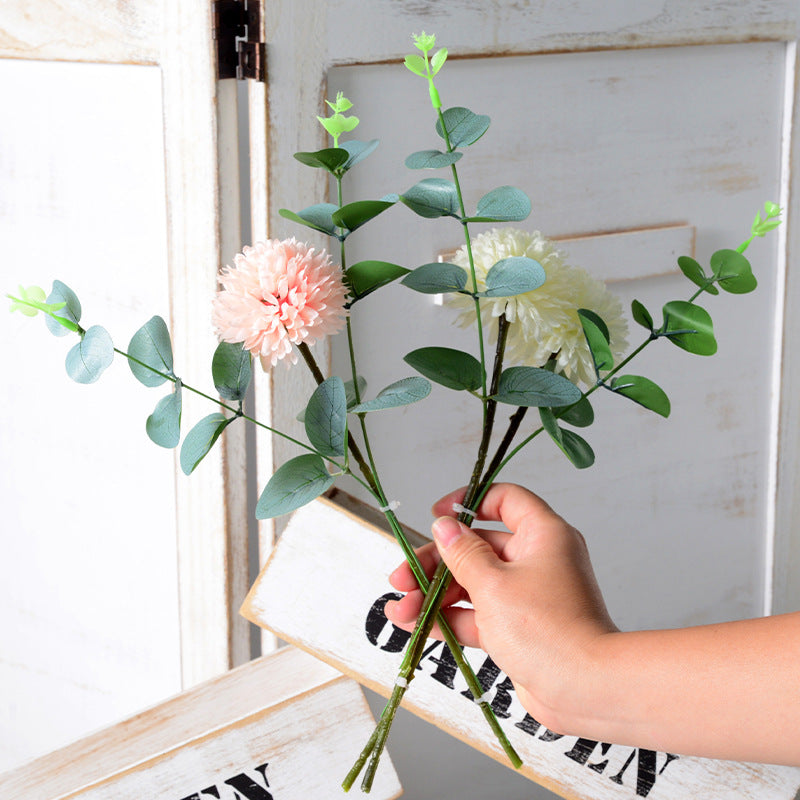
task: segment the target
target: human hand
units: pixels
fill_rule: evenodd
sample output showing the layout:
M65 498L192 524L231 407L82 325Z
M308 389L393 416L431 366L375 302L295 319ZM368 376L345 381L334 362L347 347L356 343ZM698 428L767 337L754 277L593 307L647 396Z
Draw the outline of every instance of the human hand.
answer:
M438 518L433 525L435 543L421 548L417 553L429 576L442 558L455 577L444 598L443 611L460 643L485 650L512 681L525 710L549 728L566 734L576 715L570 712L570 687L577 680L591 680L592 651L599 640L616 629L607 612L593 572L583 537L536 495L517 485L499 484L490 489L480 506L477 520L502 521L510 532L471 529L454 519L453 504L463 501L464 489L443 497L432 508ZM403 564L390 575L391 584L407 596L386 606L387 617L397 626L411 630L420 610L423 597L407 564ZM472 608L452 606L466 599ZM433 635L441 638L441 632L435 627Z

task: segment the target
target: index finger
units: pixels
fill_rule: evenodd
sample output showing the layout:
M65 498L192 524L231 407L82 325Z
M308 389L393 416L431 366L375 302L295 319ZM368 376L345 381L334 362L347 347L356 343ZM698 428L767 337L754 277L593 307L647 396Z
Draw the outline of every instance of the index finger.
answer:
M539 523L559 517L546 502L532 492L516 484L500 483L492 486L486 494L479 507L477 519L502 522L510 530L517 532L526 518ZM465 494L465 488L463 487L438 500L433 507L433 513L437 516L458 516L458 512L453 509L453 504L462 504Z

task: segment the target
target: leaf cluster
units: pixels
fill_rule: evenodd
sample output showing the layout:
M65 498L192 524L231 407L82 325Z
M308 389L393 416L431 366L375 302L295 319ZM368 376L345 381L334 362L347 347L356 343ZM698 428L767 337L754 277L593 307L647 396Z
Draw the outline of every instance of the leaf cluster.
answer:
M321 382L314 391L300 417L304 423L306 435L314 452L290 459L278 469L265 486L259 498L256 509L256 518L261 519L276 517L293 511L309 502L330 488L338 475L348 471L347 462L348 439L349 435L348 414L361 415L409 405L426 398L431 390L430 382L417 376L405 378L384 387L372 400L362 401L361 397L366 390L366 382L360 377L356 386L352 381L345 383L339 376L332 376ZM339 473L333 474L327 469L326 460L345 459L345 465Z

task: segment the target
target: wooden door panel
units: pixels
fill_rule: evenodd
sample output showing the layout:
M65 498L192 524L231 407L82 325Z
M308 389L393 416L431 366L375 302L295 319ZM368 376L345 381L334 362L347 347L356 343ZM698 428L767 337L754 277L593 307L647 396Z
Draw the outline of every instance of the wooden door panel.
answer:
M584 238L583 266L600 277L610 277L627 310L636 297L656 314L665 300L689 298L691 287L677 271L675 257L658 237L665 226L683 223L697 228L696 254L702 262L717 248L736 246L747 237L754 212L780 193L781 127L785 46L775 43L466 60L447 64L438 83L445 105L465 105L492 118L492 127L458 165L468 207L496 185L515 184L530 193L534 212L520 227L559 237L639 228L645 261L621 275L618 265L605 265L604 236ZM706 361L659 341L630 370L660 382L674 403L669 422L617 398L595 395L598 425L585 433L599 455L594 468L578 473L548 441L538 441L512 466L507 477L537 489L587 534L611 608L623 626L686 624L761 613L770 443L769 438L777 247L775 239L756 244L751 251L760 286L754 295L708 299L720 345L719 355ZM473 399L438 387L424 404L369 418L389 492L403 503L402 514L414 528L427 529L430 502L466 479L478 444L479 409ZM382 139L368 169L354 170L344 200L401 192L426 175L404 169L403 156L438 143L423 91L398 68L387 66L339 68L328 75L329 92L344 90L361 118L360 137ZM358 304L353 315L361 369L376 390L410 372L401 362L405 351L432 344L475 350L474 332L452 327L453 311L396 285ZM347 259L379 258L412 267L430 261L459 242L456 222L422 220L400 205L352 237ZM741 116L741 88L753 80L760 88L751 113ZM337 342L333 363L341 370L346 356L344 342ZM629 340L634 347L647 335L631 321ZM534 411L528 429L539 424Z

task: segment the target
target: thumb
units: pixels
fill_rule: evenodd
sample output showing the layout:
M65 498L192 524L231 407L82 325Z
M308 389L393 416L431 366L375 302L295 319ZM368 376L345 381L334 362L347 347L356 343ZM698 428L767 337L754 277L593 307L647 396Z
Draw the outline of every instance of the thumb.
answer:
M490 544L467 527L453 518L445 516L437 519L432 526L435 542L442 559L458 583L470 594L479 587L482 576L485 576L487 570L497 566L500 562Z

